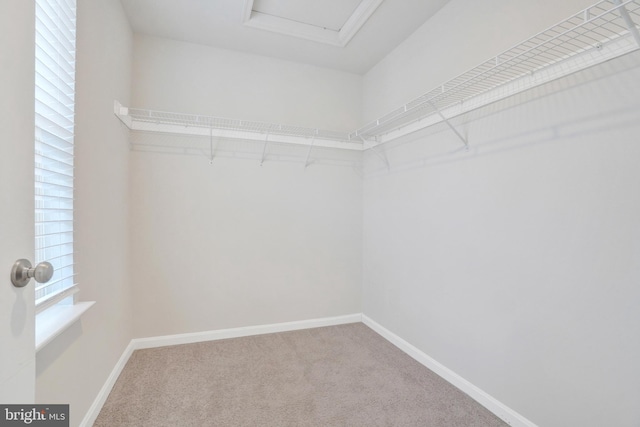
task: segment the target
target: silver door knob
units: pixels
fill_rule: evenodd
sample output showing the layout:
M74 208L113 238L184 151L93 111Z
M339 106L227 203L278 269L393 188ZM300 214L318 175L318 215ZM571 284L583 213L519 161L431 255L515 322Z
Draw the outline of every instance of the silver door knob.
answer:
M14 286L19 287L23 287L27 285L32 277L39 283L46 283L51 279L54 273L54 268L50 262L41 262L33 269L31 262L25 259L20 259L15 262L11 271L11 280Z

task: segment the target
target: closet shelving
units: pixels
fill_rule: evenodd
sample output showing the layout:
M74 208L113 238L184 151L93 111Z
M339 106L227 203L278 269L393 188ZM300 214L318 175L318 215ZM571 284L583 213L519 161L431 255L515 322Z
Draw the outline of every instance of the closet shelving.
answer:
M375 144L384 143L438 122L446 121L458 115L503 98L631 52L640 48L640 0L604 0L578 13L483 63L357 130L351 134L351 138L360 137ZM467 142L462 135L456 132L465 146Z
M366 150L437 123L446 122L466 146L467 140L449 121L453 117L506 97L640 49L640 0L605 0L599 2L428 92L355 131L347 133L301 127L198 115L181 114L125 107L116 102L115 114L132 130L205 136L244 140L287 143L354 150Z
M362 150L362 140L351 140L349 133L287 125L245 120L223 118L211 116L177 113L125 107L116 101L115 106L115 112L122 122L132 130L204 136L235 139L313 145L321 147L338 148L354 150Z

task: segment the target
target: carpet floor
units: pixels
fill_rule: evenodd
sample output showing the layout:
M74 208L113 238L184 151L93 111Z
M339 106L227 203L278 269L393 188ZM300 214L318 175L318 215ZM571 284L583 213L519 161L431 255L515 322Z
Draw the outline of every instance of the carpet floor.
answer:
M133 426L176 426L377 426L490 427L507 425L468 396L405 354L362 323L344 325L134 351L102 409L94 425L98 427Z

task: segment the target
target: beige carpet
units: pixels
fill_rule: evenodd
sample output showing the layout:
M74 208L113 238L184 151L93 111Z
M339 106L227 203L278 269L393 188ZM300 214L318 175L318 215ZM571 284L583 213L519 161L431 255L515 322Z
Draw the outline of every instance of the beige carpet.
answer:
M441 426L445 427L464 426L507 426L503 422L469 397L406 355L362 323L135 351L120 376L96 421L95 426L172 426Z

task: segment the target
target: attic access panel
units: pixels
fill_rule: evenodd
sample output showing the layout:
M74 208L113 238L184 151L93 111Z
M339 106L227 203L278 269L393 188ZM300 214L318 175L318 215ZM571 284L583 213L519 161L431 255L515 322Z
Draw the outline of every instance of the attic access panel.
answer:
M326 0L321 2L309 0L245 0L243 19L244 25L255 28L340 47L345 47L349 42L366 23L376 10L383 0Z
M252 12L260 13L281 18L300 23L312 25L319 28L335 31L340 31L350 17L361 2L361 0L325 0L321 1L313 0L253 0Z

